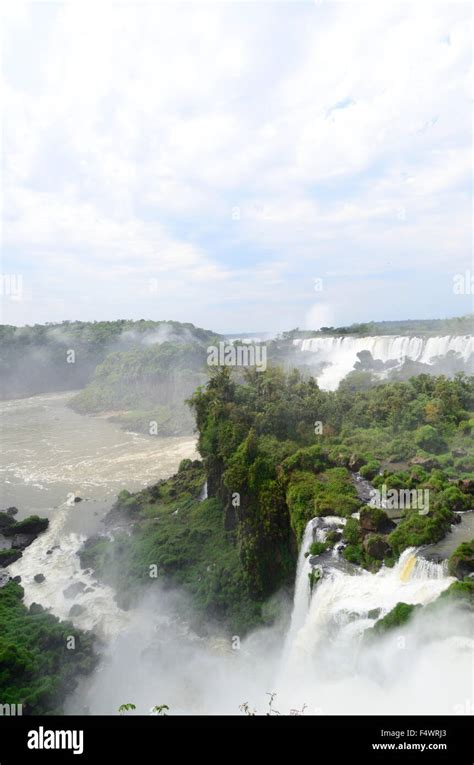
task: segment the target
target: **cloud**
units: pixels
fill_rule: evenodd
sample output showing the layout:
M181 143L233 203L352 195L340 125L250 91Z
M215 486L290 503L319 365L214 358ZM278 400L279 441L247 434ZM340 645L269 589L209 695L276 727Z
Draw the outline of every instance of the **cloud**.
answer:
M443 315L467 310L450 292L452 271L469 267L471 239L469 190L470 162L469 73L471 64L470 15L465 4L324 3L320 4L121 4L72 2L65 4L30 4L6 13L4 155L4 271L21 271L33 297L28 302L2 305L7 320L19 323L77 317L84 318L151 315L156 318L180 318L225 329L272 329L284 320L303 325L313 302L312 280L337 268L347 289L358 275L382 272L397 282L425 271L427 288L417 295L416 314L425 317L432 309L429 288L444 296ZM342 323L406 313L412 303L388 301L372 293L369 281L361 283L351 305L330 300ZM161 280L160 303L147 301L147 278ZM65 278L46 281L46 272Z

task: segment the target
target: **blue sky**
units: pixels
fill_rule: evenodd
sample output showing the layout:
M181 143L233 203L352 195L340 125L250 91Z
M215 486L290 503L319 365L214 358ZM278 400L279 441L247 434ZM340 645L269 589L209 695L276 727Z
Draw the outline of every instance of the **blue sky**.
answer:
M469 3L379 3L308 2L166 3L6 3L4 11L3 237L1 273L22 275L22 296L1 296L2 322L17 324L74 319L154 318L187 321L221 331L278 331L297 326L309 328L368 320L445 317L472 311L472 296L453 294L453 275L472 269L470 76L472 23ZM315 279L322 279L322 291L314 291Z

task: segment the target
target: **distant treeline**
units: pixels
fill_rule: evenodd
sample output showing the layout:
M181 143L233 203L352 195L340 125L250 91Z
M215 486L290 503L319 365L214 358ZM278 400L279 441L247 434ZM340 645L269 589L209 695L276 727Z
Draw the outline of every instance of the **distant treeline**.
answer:
M474 330L474 314L446 319L404 320L357 323L348 326L332 327L323 327L318 331L294 329L281 335L283 339L290 339L329 335L352 335L365 336L388 335L465 335L472 334Z

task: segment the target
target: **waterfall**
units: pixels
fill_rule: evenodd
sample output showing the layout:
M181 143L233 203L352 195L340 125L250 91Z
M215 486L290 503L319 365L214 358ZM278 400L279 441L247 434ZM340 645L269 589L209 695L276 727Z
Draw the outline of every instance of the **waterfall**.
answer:
M318 656L325 645L329 642L340 645L341 649L387 613L400 602L425 605L435 600L455 579L447 575L446 565L429 562L418 556L414 547L405 550L393 568L383 567L375 574L355 568L349 573L335 566L333 557L329 561L329 565L323 564L323 576L310 595L308 583L309 560L304 558L304 550L314 532L314 521L310 521L306 530L298 564L293 613L286 646L284 662L287 670L296 671L298 666Z
M305 529L298 557L293 608L290 626L286 641L286 647L289 648L296 633L303 625L308 609L311 597L309 576L313 567L310 562L310 558L307 554L311 544L315 541L324 541L329 527L335 528L345 524L346 520L336 516L327 516L325 517L316 517L310 520Z
M208 499L208 483L206 479L201 489L200 493L198 497L198 501L201 502L207 499Z
M443 357L452 352L458 354L464 364L468 364L474 351L473 335L458 336L419 337L415 336L379 336L357 337L350 336L328 337L319 337L293 340L294 344L303 352L315 354L315 360L328 364L318 377L318 383L322 389L335 390L339 383L353 368L358 359L357 354L362 351L369 351L374 359L384 362L392 361L400 367L406 359L425 364L431 364L436 357Z

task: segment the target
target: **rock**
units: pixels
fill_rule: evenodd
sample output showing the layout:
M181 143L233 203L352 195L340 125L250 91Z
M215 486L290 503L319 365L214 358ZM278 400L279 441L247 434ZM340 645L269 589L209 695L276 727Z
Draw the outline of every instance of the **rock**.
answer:
M462 543L452 554L449 559L449 574L460 580L474 573L474 539L469 542Z
M451 451L452 455L457 458L459 457L463 457L467 455L467 451L465 449L461 448L456 448Z
M19 550L6 549L8 550L0 550L0 566L6 567L17 560L22 557L22 552Z
M388 553L391 552L390 546L383 537L376 535L370 535L363 541L363 546L368 555L369 555L377 560L383 560Z
M10 516L14 516L18 514L19 510L15 507L14 506L7 508L5 511L6 514Z
M74 498L74 503L78 503L83 501L83 499L81 497L77 496L75 497Z
M371 619L377 619L380 617L382 610L381 608L376 608L369 610L367 616Z
M74 617L79 616L85 611L84 607L79 604L74 604L71 608L68 615L70 617Z
M20 584L22 580L22 577L19 575L12 577L12 581L16 582L16 583Z
M74 583L69 586L63 591L63 595L68 599L74 598L79 594L85 590L86 586L83 582L79 581Z
M357 473L360 469L365 463L365 461L361 458L355 454L351 454L348 464L349 469Z
M16 534L12 539L12 546L11 544L12 549L16 549L23 550L31 544L36 538L36 534Z
M15 520L10 515L6 513L0 512L0 533L3 533L6 528L10 527L15 524Z
M13 536L16 534L20 534L37 535L45 531L49 525L49 520L46 518L41 518L35 515L27 518L19 522L14 522L3 529L3 534L6 536Z
M463 479L465 480L460 480L458 484L460 489L463 493L474 494L474 480L470 479Z
M0 569L0 589L6 585L10 580L10 577L7 571L3 569Z
M387 531L394 527L387 514L383 509L376 507L363 507L360 511L360 517L359 522L362 533L383 531Z
M34 581L37 583L42 583L45 581L45 577L41 572L40 574L36 574L34 577Z
M429 472L434 468L438 467L438 462L434 459L430 458L426 458L419 456L417 456L409 460L409 465L417 465L423 468Z
M55 550L60 549L60 546L58 545L56 545L54 546L48 550L46 554L49 555L51 555Z

